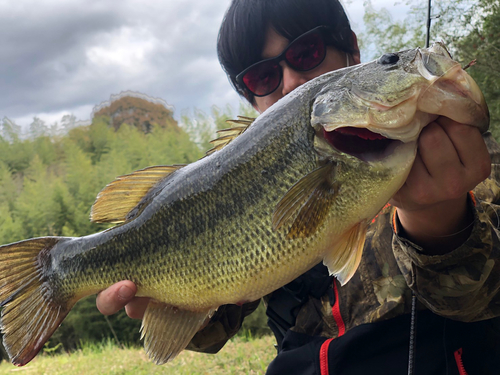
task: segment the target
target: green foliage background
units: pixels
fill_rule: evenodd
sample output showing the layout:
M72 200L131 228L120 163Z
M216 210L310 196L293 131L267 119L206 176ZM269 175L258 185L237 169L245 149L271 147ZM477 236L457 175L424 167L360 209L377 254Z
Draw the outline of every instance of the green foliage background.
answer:
M0 138L0 243L8 243L32 237L47 236L81 236L101 231L109 226L90 223L89 219L90 209L98 192L117 176L152 165L189 163L203 155L198 146L191 141L187 133L178 127L162 127L155 125L150 133L144 134L134 127L123 124L117 132L108 126L109 118L97 118L90 126L77 128L62 136L50 135L40 125L41 135L22 140L17 130L4 121L2 132L4 137ZM105 319L95 308L95 295L79 302L50 340L47 346L55 346L60 342L65 350L74 349L80 341L96 341L113 335ZM138 342L139 322L128 319L123 311L108 318L121 342Z
M36 118L31 126L28 139L21 138L20 128L5 119L2 124L0 142L0 245L38 236L83 236L106 229L110 225L96 224L89 221L90 209L99 191L118 176L153 165L186 164L199 159L210 146L209 141L214 138L216 130L229 127L226 120L234 117L230 107L221 110L215 107L209 115L199 111L183 115L183 125L179 127L153 125L150 133L145 134L135 127L124 124L116 131L109 125L109 117L95 118L90 126L77 127L62 135L52 131ZM140 321L129 319L123 311L107 318L100 314L95 305L95 296L90 296L77 304L46 345L46 349L72 350L83 342L95 342L108 338L117 339L120 343L139 344ZM258 316L266 316L261 310L246 326L245 333L252 334ZM241 106L240 114L257 116L250 108ZM260 319L260 325L265 327L265 319ZM6 355L0 351L0 359Z
M177 128L162 128L154 125L151 133L145 134L133 127L124 125L116 132L108 126L106 118L98 118L88 127L75 128L63 136L42 135L32 139L21 140L17 134L10 134L11 140L0 137L0 242L7 243L26 238L51 235L78 236L89 234L104 229L105 226L89 223L90 208L98 192L108 183L118 176L138 169L157 164L188 163L200 157L202 153L185 132Z
M124 125L116 132L109 126L109 117L96 118L90 126L75 128L62 135L46 127L39 119L35 118L30 128L30 138L21 138L19 127L6 119L1 123L0 150L0 243L7 243L38 236L82 236L106 229L108 226L89 223L90 208L98 192L116 177L147 166L190 163L201 157L210 146L209 140L214 138L216 130L228 127L225 120L236 117L230 107L222 109L214 107L210 115L197 110L182 115L182 127L161 127L154 124L150 133L144 134L135 127ZM478 63L468 70L483 90L491 112L491 128L494 135L500 140L500 32L500 3L496 0L463 0L455 1L433 0L433 14L441 17L433 21L431 40L443 40L457 59L465 65L475 58ZM116 338L123 343L138 343L140 322L129 319L123 311L107 319L96 310L94 295L78 303L48 343L47 348L73 349L81 342L99 341L105 338ZM403 21L396 23L385 9L377 9L367 0L365 4L365 20L366 32L358 35L362 49L372 51L370 59L386 52L425 45L426 2L407 0L406 4L411 5L411 11ZM242 332L247 336L262 333L266 320L264 309L261 305L258 311L245 320ZM255 117L256 113L250 107L242 106L237 114ZM5 357L0 344L0 360Z
M466 71L474 78L483 92L490 111L491 121L490 129L497 140L500 140L500 2L496 0L432 0L432 15L437 17L432 20L430 36L430 41L444 41L454 58L464 66L474 60L478 62ZM375 9L370 0L365 0L364 5L365 9L364 22L366 31L358 35L363 50L370 51L370 56L364 56L369 60L377 57L384 53L405 49L425 46L427 14L427 1L410 0L402 1L395 1L395 5L404 3L410 7L410 11L402 21L393 20L387 8Z

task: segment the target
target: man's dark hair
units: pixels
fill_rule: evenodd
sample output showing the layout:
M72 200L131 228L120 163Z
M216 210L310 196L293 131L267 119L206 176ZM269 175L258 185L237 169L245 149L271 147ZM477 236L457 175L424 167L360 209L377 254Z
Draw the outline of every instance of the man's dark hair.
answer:
M354 53L353 37L349 21L342 6L338 0L233 0L227 11L220 28L217 46L218 56L221 65L228 76L231 83L238 93L253 104L254 97L245 87L241 87L236 81L236 75L252 64L262 60L261 54L264 46L267 28L272 27L277 33L291 41L306 32L318 26L327 26L330 32L327 41L329 45L350 54Z

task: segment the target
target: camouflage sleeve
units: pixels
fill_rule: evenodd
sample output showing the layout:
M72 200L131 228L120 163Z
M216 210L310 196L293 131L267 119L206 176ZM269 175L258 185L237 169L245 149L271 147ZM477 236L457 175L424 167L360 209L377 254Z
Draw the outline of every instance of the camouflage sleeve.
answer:
M475 218L474 224L470 237L462 246L446 254L433 256L424 254L421 248L397 234L393 236L393 251L399 267L405 278L408 285L416 294L421 302L437 314L461 321L471 321L492 318L500 315L500 232L498 228L500 209L500 148L488 132L484 137L492 158L492 172L489 178L476 187L474 191L475 202L470 199Z
M228 340L236 334L241 327L244 317L250 314L258 307L260 300L259 300L240 306L236 305L226 305L220 306L216 313L212 317L206 327L201 330L195 335L186 349L199 352L210 353L217 353L225 344Z

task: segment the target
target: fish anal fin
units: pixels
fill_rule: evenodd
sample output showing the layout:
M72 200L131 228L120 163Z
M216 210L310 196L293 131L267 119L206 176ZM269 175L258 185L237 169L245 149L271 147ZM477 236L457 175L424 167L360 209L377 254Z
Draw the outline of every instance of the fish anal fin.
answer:
M244 132L253 122L256 118L252 118L243 116L238 116L238 120L227 120L226 122L234 126L230 128L217 131L218 138L209 142L213 145L213 148L206 152L206 156L207 156L223 148L232 141Z
M141 200L154 185L175 171L183 167L185 165L173 165L171 166L155 166L136 171L130 174L118 177L104 188L98 195L91 209L90 219L92 222L109 223L121 223L125 221L128 214Z
M277 205L273 214L272 224L274 230L278 230L286 222L293 217L295 218L288 234L290 238L307 237L314 233L325 218L338 193L338 186L334 179L337 166L333 163L329 163L318 168L301 179L286 193Z
M358 223L342 235L340 239L324 257L323 262L328 268L330 275L334 275L342 285L346 284L354 275L360 263L363 251L368 223L366 220Z
M144 346L148 355L153 362L159 365L166 363L176 357L189 343L193 337L203 324L206 319L210 317L214 310L213 309L200 312L195 312L178 308L155 300L150 300L145 312L141 328L141 339L144 339Z

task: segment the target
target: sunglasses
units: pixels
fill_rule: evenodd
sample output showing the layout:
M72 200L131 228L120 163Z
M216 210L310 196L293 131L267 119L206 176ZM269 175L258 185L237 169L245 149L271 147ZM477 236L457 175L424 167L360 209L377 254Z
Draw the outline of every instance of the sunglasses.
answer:
M236 76L236 80L241 86L245 86L253 95L260 97L268 95L275 91L279 86L282 80L283 72L280 62L284 60L293 69L297 71L306 71L314 69L322 63L326 55L326 44L322 31L327 27L323 26L319 26L301 35L291 42L279 56L257 62L244 70Z

